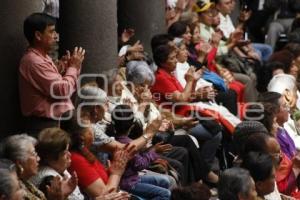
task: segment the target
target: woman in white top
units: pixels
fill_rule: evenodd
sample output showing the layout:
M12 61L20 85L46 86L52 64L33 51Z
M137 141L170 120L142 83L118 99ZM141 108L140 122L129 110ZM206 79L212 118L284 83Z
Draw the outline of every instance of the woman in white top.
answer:
M36 147L37 152L41 159L40 163L41 163L38 174L31 179L34 184L39 188L45 180L45 178L50 176L54 177L58 176L61 178L70 178L71 176L67 169L70 165L71 161L71 155L69 151L70 139L69 135L64 131L59 128L47 128L40 132L38 139L38 143ZM64 184L73 184L74 191L68 196L68 200L83 200L84 198L79 189L77 185L77 177L74 173L71 179L74 180Z

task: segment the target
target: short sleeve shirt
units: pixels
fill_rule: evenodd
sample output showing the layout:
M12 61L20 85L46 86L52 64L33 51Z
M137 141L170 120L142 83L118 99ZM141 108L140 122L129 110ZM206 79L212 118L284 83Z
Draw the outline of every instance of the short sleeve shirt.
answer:
M78 178L78 183L79 187L83 189L87 187L98 179L100 178L106 184L108 180L108 174L103 165L97 160L93 163L90 163L85 157L80 154L76 152L71 152L71 165L69 171L73 172L74 170L77 174Z
M151 90L154 100L159 104L167 102L171 102L170 96L176 91L181 92L183 92L183 88L175 76L175 75L169 73L162 69L158 69L155 76L155 83L152 87ZM163 107L167 109L175 109L176 114L185 115L191 108L191 107L187 105L178 104L174 107L172 108L173 104L168 104L170 105L164 105Z

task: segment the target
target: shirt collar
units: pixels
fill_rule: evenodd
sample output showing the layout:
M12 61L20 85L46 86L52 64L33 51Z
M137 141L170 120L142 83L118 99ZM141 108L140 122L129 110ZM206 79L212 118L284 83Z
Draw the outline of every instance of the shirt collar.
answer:
M166 76L173 77L174 76L175 70L173 72L169 73L165 70L161 68L157 71L160 73Z
M44 60L44 61L48 62L52 62L52 60L50 56L48 54L45 56L39 51L36 49L32 47L29 47L27 50L27 52L32 52Z

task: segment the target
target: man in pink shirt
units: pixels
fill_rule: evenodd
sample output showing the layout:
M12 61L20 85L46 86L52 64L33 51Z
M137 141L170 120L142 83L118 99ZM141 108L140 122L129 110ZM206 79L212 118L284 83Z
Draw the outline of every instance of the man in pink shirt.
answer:
M55 24L56 22L54 18L44 13L35 13L27 17L24 23L24 34L29 43L29 47L26 51L21 60L19 70L19 88L22 114L26 117L26 131L31 134L35 135L44 128L51 127L59 125L59 119L67 113L74 109L73 105L70 98L73 93L76 89L76 84L81 68L82 62L84 59L85 49L76 46L72 54L68 51L61 61L59 69L53 62L48 54L56 44L58 41L58 35L55 29Z

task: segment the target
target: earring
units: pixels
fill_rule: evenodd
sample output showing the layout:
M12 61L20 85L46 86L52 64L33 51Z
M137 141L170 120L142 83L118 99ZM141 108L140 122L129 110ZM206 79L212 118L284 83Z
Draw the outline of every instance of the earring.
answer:
M24 169L21 165L17 164L16 166L17 170L17 173L20 175L22 175L24 171Z

